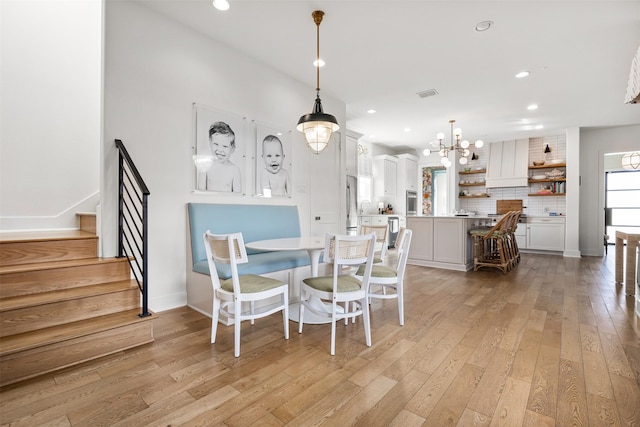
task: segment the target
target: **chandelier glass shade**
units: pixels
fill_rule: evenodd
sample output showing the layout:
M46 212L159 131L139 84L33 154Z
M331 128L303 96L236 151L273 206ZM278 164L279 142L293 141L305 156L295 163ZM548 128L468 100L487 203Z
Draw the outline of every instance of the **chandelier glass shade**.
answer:
M325 12L317 10L311 13L317 28L317 44L316 67L316 97L312 113L303 115L299 120L296 129L303 133L308 146L315 154L319 154L328 146L332 133L338 130L339 126L336 118L332 115L324 113L319 95L320 89L320 75L319 30L320 25Z
M627 153L622 156L621 163L621 168L629 170L640 170L640 152L634 152L632 153Z
M462 166L468 163L471 152L469 149L470 145L469 140L462 140L462 131L459 127L454 129L455 120L449 120L451 130L450 139L450 144L448 145L442 144L446 134L441 132L436 135L437 142L433 141L432 145L437 148L438 152L441 157L441 163L448 169L452 164L449 158L449 153L452 152L460 154L459 162ZM477 140L474 144L476 148L481 148L485 143L481 140ZM424 156L429 156L432 151L427 147L423 152Z

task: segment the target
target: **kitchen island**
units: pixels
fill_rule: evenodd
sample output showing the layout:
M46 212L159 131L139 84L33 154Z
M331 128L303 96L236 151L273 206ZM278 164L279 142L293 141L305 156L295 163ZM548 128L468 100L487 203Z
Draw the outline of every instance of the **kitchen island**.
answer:
M413 236L407 264L463 271L470 271L473 267L473 241L468 231L481 225L492 225L492 219L487 216L406 216L407 227L413 231Z

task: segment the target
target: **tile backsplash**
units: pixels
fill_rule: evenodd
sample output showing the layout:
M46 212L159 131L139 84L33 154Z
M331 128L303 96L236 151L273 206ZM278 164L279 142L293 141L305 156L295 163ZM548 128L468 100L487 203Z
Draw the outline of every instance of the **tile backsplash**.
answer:
M552 212L566 214L566 196L529 196L530 193L535 193L539 188L540 184L532 184L526 187L494 188L486 190L490 197L482 198L458 199L460 208L480 214L489 214L496 213L496 200L502 200L519 199L523 200L524 213L530 216L545 216ZM533 161L559 159L566 159L566 136L553 136L555 137L533 138L529 139L529 164L531 165ZM548 143L551 153L545 155L544 150Z

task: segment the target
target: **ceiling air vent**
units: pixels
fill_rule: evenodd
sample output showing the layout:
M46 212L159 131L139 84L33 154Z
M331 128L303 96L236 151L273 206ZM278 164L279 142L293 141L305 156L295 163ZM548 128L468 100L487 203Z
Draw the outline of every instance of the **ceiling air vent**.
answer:
M421 92L418 92L417 94L420 98L424 98L437 95L438 94L437 90L433 89L429 89Z

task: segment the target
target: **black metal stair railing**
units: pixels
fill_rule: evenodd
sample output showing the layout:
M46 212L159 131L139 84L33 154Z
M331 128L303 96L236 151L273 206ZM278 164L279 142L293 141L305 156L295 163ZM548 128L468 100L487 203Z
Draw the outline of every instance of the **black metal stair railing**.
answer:
M126 257L142 295L142 311L139 316L145 317L150 315L148 307L148 212L147 197L151 194L121 140L116 139L115 144L119 151L119 204L118 227L118 257Z

